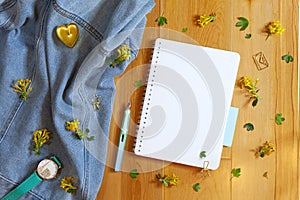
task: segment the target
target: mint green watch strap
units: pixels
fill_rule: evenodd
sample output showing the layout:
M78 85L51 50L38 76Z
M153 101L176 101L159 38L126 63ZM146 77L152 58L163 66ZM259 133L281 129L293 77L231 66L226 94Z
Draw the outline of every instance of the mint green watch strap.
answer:
M18 186L1 199L2 200L16 200L20 198L23 195L40 183L42 182L42 179L38 176L37 172L34 172L34 173Z
M61 163L56 156L52 156L51 159L57 164L60 169L62 165Z

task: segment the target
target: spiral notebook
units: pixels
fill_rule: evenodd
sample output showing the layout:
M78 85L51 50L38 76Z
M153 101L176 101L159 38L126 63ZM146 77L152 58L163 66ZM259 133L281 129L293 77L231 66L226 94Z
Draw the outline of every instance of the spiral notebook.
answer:
M134 150L135 154L142 156L199 167L203 167L205 161L209 162L208 169L217 169L220 164L225 128L232 98L239 62L239 57L238 53L178 42L159 38L155 42L142 111L139 124L137 129L136 142ZM205 157L200 158L201 153L205 152Z

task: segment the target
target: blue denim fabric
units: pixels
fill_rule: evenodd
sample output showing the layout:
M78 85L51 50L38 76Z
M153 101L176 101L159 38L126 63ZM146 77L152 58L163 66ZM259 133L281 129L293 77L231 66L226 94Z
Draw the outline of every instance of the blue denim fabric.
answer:
M145 16L152 8L154 4L153 0L89 0L81 1L59 0L0 0L0 143L0 198L6 194L33 173L39 161L52 155L56 155L62 163L63 167L56 179L43 182L20 199L94 199L100 187L104 170L110 122L115 91L115 87L113 77L122 73L130 61L126 61L114 68L108 66L107 59L119 45L126 44L132 48L132 59L136 56L145 24ZM79 26L80 34L79 39L74 48L67 48L55 35L55 28L62 24L67 24L73 22ZM95 141L77 140L70 132L66 131L64 126L65 122L78 118L81 122L81 129L90 128L90 136L95 136ZM39 156L34 154L32 141L34 130L46 128L52 133L51 144L44 145ZM17 93L13 92L12 85L20 78L31 78L33 90L26 101L19 100ZM75 194L71 195L60 188L60 180L65 176L73 176L75 184L80 187ZM94 94L100 95L102 99L100 112L95 112L89 98Z

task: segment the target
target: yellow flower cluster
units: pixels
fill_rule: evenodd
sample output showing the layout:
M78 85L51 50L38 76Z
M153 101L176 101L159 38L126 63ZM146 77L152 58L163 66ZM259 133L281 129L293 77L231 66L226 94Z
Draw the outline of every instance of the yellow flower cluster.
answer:
M35 154L39 155L40 153L39 149L43 146L43 144L47 143L50 139L50 136L51 132L46 129L40 129L42 130L38 130L34 131L33 136L33 142L35 143L35 147L34 148Z
M163 183L164 185L164 186L168 187L169 186L177 186L179 182L179 177L177 175L173 174L172 177L167 175L163 177L162 178L161 174L157 174L156 177L158 180L158 181Z
M29 79L19 79L16 84L13 85L14 91L14 92L19 93L20 93L19 99L20 98L21 100L25 100L27 99L29 94L32 90L31 86L30 88L29 86L31 82L31 80Z
M79 128L80 121L77 119L76 119L72 121L68 121L65 123L65 127L67 131L71 131L74 132L75 136L79 139L83 139L87 138L90 141L94 139L94 136L92 136L88 137L89 130L87 129L86 128L86 132L82 131L80 127Z
M80 121L77 119L76 119L72 121L67 121L65 124L65 126L66 130L71 131L76 131L80 129L79 127Z
M66 192L70 193L74 193L76 191L77 187L73 185L75 184L73 182L74 178L71 176L67 177L62 178L60 187L64 189Z
M259 79L253 80L246 76L245 76L241 78L239 82L242 89L246 89L250 94L251 96L249 97L254 99L254 100L252 104L254 106L256 105L259 99L259 97L258 93L259 89L257 88L257 84L259 81Z
M170 185L174 185L174 186L178 185L179 181L179 177L177 176L173 173L172 177L169 177L169 181Z
M117 58L114 59L110 65L111 67L115 67L117 64L121 63L126 60L129 60L131 57L131 49L130 47L126 45L123 45L117 49L118 55L117 54Z
M215 13L213 13L207 16L205 15L201 15L199 19L198 18L197 22L200 26L201 27L205 27L208 23L213 22L216 18L216 17Z
M282 27L280 21L274 21L276 22L271 22L267 27L268 35L266 39L267 40L270 35L275 34L279 34L281 35L285 30L286 29Z
M274 144L268 141L266 141L263 145L259 147L257 152L256 155L263 158L266 155L270 155L271 153L276 151L276 148Z
M276 21L271 23L270 23L268 27L269 33L272 34L282 34L285 30L281 25L280 21Z

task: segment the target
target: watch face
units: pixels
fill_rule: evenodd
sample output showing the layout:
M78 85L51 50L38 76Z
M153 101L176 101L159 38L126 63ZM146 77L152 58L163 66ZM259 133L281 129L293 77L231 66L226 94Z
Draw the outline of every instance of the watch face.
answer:
M47 179L47 180L55 178L58 171L58 165L52 160L48 159L44 159L38 164L37 171L38 175L43 179Z

